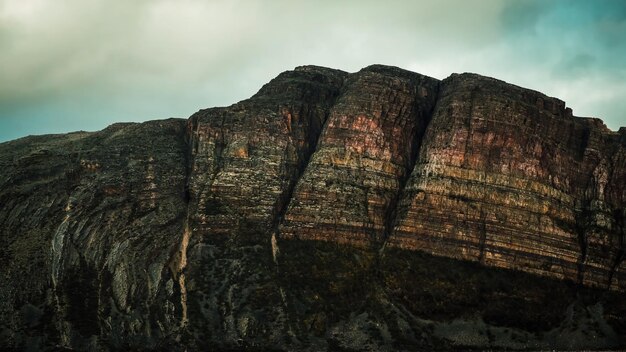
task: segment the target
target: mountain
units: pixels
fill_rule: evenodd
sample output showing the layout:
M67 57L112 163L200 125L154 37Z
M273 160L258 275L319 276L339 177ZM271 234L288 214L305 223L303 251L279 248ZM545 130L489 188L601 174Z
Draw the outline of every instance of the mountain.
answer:
M201 110L189 118L115 124L99 132L28 137L0 144L0 346L6 349L153 350L411 350L471 348L512 349L626 348L626 128L611 132L599 119L574 117L563 101L491 78L465 73L439 80L393 67L373 65L354 73L307 65L279 75L252 97L228 107Z

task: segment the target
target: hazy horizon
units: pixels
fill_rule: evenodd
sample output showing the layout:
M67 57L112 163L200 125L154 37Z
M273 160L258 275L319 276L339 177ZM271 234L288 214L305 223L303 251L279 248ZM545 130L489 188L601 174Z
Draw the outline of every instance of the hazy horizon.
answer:
M455 72L472 72L496 78L564 100L577 116L601 118L612 131L626 124L626 3L616 0L592 2L580 0L461 1L331 1L228 1L164 0L131 2L92 0L0 0L0 142L34 134L62 133L80 130L99 130L114 122L134 122L173 117L185 118L201 108L228 105L249 97L280 72L302 65L319 65L353 72L372 64L392 65L441 79Z

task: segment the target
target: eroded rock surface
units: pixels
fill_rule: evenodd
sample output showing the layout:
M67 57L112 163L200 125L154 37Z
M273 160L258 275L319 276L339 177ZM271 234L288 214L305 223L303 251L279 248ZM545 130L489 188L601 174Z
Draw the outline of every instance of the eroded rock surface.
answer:
M375 242L380 242L386 234L390 215L394 211L397 195L413 166L423 133L435 104L438 87L438 80L411 72L383 66L371 66L348 77L340 95L333 107L315 152L294 192L280 229L280 237L313 240L322 240L353 244L363 247Z
M613 133L598 119L574 117L563 101L476 74L455 74L442 81L393 67L375 65L353 73L306 65L280 74L251 98L228 107L201 110L189 118L114 125L100 132L31 137L0 144L0 345L3 349L160 350L408 350L470 348L542 349L619 348L626 347L626 127Z
M623 136L609 130L597 119L573 118L563 102L539 93L513 86L500 81L471 74L454 75L443 81L438 104L425 136L421 152L399 207L400 216L388 243L403 248L424 250L436 255L479 261L487 265L514 269L580 282L593 286L623 289L624 271L615 268L623 255L623 237L624 187Z

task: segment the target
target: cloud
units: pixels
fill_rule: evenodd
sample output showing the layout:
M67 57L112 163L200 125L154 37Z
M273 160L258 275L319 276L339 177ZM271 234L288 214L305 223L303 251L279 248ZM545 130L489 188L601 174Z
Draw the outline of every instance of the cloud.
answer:
M613 78L623 74L625 6L619 1L604 1L600 4L583 1L475 1L455 0L433 1L311 1L193 0L115 1L93 0L0 0L0 141L26 134L101 128L115 121L136 121L173 116L186 117L200 108L230 104L248 97L279 72L304 64L316 64L354 71L373 63L396 65L442 79L453 72L471 71L500 78L554 95L560 93L578 112L606 105L619 106L620 96L573 101L583 95L561 87L578 87L592 76L597 88L615 89L618 82ZM623 115L603 116L612 128L625 124ZM608 113L617 114L613 109L602 109Z
M626 92L626 87L623 83L626 76L626 62L621 58L626 57L626 43L623 39L626 35L626 3L618 0L610 0L595 2L581 0L555 1L522 0L508 3L502 13L503 31L525 54L522 59L509 58L514 62L520 62L525 67L524 71L531 74L525 77L515 78L519 83L561 98L574 108L574 113L583 116L602 117L610 128L616 129L621 125L626 125L626 113L623 102ZM512 51L502 50L505 54Z

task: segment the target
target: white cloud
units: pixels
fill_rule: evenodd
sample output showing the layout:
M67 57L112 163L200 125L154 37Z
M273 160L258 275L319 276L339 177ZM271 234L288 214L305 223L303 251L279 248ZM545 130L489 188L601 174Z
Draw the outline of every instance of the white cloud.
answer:
M30 114L37 123L47 124L52 132L101 127L118 120L142 120L172 116L186 117L199 108L229 104L249 96L280 72L304 64L315 64L353 71L374 63L394 65L443 79L453 72L471 71L495 77L561 97L580 111L603 104L612 104L623 90L594 100L573 90L579 77L555 76L554 71L565 55L559 41L564 31L551 29L548 25L554 18L542 19L536 7L516 29L532 24L534 30L508 34L502 15L507 3L494 0L472 1L458 0L436 1L317 1L187 0L125 1L83 0L0 0L0 126L12 116ZM597 87L617 88L602 71L594 70ZM566 48L576 47L577 33L570 33ZM625 122L614 118L609 122L612 129ZM66 125L59 123L61 113L68 117ZM87 114L88 109L97 110L99 114Z

